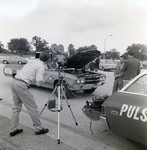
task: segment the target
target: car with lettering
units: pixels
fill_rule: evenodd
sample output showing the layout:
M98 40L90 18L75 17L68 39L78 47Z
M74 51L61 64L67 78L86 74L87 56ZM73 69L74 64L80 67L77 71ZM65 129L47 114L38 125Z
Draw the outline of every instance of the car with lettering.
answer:
M47 81L43 84L41 86L46 88L53 89L54 89L58 82L59 72L60 69L60 78L61 76L63 80L63 85L66 97L69 98L73 92L79 91L83 91L85 93L90 94L94 92L98 87L104 85L106 81L106 75L102 73L92 72L85 69L85 65L94 60L95 58L100 56L100 51L96 50L84 50L86 51L79 52L77 53L66 61L60 68L61 69L54 67L56 65L52 65L53 62L49 62L48 66L45 70L44 76L48 75L49 76ZM23 65L9 64L3 68L3 72L5 76L14 77L19 70L23 67ZM35 83L31 83L34 85L35 85Z
M101 113L100 120L103 122L107 129L109 129L116 133L121 135L133 141L147 145L147 71L144 71L141 73L125 85L120 91L115 93L106 99L103 103L101 107Z

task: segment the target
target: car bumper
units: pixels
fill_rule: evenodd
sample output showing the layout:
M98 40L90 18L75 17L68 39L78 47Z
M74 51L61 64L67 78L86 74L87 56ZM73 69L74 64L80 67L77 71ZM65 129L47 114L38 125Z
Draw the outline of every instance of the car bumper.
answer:
M95 84L77 84L79 85L75 84L74 85L69 87L70 90L76 90L74 91L81 90L85 90L93 88L96 88L105 84L106 82L107 81L102 81L102 82Z
M106 67L103 69L108 70L114 70L116 68L112 67Z
M109 126L108 125L106 117L102 116L100 116L100 119L104 127L105 128L107 129L105 130L110 130Z

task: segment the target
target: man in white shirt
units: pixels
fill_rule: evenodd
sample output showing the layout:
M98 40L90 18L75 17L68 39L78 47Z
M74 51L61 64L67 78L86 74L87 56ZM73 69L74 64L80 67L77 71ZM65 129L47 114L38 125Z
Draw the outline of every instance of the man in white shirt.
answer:
M13 109L12 110L12 114L11 129L10 136L15 136L15 135L20 133L23 132L23 129L18 129L19 119L19 114L21 110L22 106L22 104L24 104L30 115L32 120L35 127L35 133L36 135L43 134L47 133L49 130L43 128L40 120L39 113L34 97L30 91L29 90L30 86L29 88L30 83L35 81L37 86L39 86L46 81L48 77L43 78L44 70L45 72L45 67L48 61L49 57L49 52L47 51L43 51L40 55L39 59L33 60L29 62L18 72L13 81L11 85L11 89L13 97L14 105Z

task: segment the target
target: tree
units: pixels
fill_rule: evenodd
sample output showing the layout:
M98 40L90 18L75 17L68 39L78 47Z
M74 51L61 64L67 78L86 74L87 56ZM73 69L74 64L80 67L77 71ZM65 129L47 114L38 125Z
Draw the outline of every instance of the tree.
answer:
M33 37L31 42L36 49L37 53L38 52L49 49L48 44L47 46L48 42L45 40L40 38L40 37L35 36Z
M134 55L134 57L142 61L146 59L147 57L147 45L141 44L133 44L130 46L128 46L126 51L133 51Z
M94 45L90 45L92 46L86 46L80 47L75 51L79 52L87 50L97 50L97 47Z
M91 45L90 48L92 50L97 50L97 47L95 45Z
M112 60L116 59L119 59L120 53L119 51L118 53L116 49L111 49L110 51L106 51L105 56L106 59L114 59Z
M16 38L15 39L11 39L9 43L8 41L8 49L12 51L11 52L18 54L21 56L24 54L26 54L30 52L30 47L31 49L30 44L27 39L23 38L18 38L20 39Z
M0 53L2 53L4 48L4 46L0 41Z

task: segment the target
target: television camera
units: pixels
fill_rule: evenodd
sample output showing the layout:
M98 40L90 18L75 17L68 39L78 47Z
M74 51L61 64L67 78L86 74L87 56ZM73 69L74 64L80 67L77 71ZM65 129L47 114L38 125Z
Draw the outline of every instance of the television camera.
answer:
M49 62L57 63L61 65L65 65L64 64L67 60L67 54L68 56L67 52L64 52L64 46L61 44L57 46L57 44L52 44L49 50ZM36 52L36 54L35 58L39 58L39 56L41 52Z
M67 53L64 52L64 46L60 44L60 45L57 46L56 44L52 44L50 50L51 48L50 57L50 61L54 61L58 63L58 64L62 64L62 65L66 62L67 58Z

